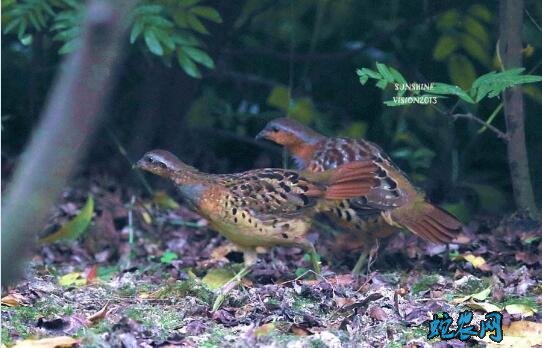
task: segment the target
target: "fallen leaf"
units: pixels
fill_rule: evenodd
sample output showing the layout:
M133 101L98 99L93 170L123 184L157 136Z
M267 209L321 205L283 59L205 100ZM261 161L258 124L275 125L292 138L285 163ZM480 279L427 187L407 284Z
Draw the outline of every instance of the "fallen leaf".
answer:
M107 302L100 310L93 314L87 317L87 322L88 320L89 324L95 324L104 318L109 312L109 302Z
M75 240L85 232L89 225L91 221L94 210L94 201L92 195L89 195L84 207L81 209L80 213L71 220L65 224L57 231L45 237L40 239L40 243L46 244L51 243L62 240Z
M537 311L536 309L524 304L509 304L511 305L506 305L504 308L509 314L514 315L521 315L524 317L526 317L534 315Z
M489 287L485 289L477 293L476 293L462 297L457 298L452 301L452 303L459 304L467 301L471 299L473 299L479 301L483 301L487 299L491 292L491 287Z
M16 342L16 344L11 348L61 348L72 347L79 343L79 340L73 338L68 336L59 336L57 337L53 337L40 339L34 340L36 339L28 339Z
M475 302L471 301L464 304L470 308L480 310L486 312L501 311L501 308L497 306L487 302Z
M1 304L10 307L25 306L28 304L25 304L25 299L21 294L17 293L12 293L5 296L1 299Z
M234 277L236 274L229 270L221 268L216 268L209 270L207 274L202 278L202 282L209 288L213 290L219 289Z
M542 343L542 323L539 323L527 321L517 321L511 322L510 326L503 326L503 339L499 344L490 340L489 335L480 340L477 336L473 336L474 339L487 343L487 347L495 347L501 348L505 347L514 348L524 348L533 347Z
M89 268L88 269L86 273L86 278L87 284L89 284L97 281L97 265L94 265Z
M178 209L180 208L179 204L163 191L159 191L154 194L152 201L155 203L160 207L166 209Z
M82 286L87 284L87 280L82 273L78 272L72 272L58 278L59 285L66 287L73 286Z
M369 309L369 316L374 319L380 321L386 321L388 317L386 313L382 308L377 306L374 306Z
M480 256L476 256L472 254L468 253L467 254L454 256L452 260L455 261L460 261L464 260L472 264L473 267L479 269L483 271L491 271L491 269L484 258Z
M267 336L272 333L275 329L275 324L271 322L272 323L267 323L262 325L255 329L255 335L256 337Z

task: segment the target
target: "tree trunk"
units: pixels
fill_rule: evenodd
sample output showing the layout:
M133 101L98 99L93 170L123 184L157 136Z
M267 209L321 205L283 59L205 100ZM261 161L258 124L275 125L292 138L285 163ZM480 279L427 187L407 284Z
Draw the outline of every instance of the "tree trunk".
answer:
M115 1L95 0L88 2L80 47L64 61L42 114L42 119L26 150L20 159L2 209L2 285L6 285L20 276L20 270L26 251L30 249L36 239L36 233L41 230L51 208L88 145L92 135L102 117L103 109L115 81L124 31L127 27L127 14L134 3L134 0Z
M533 218L540 219L540 213L537 209L530 177L526 144L525 138L524 105L521 87L515 87L506 89L503 96L504 111L509 139L507 148L509 164L515 202L518 210L527 212ZM500 0L500 52L504 67L506 69L522 66L522 37L524 0Z

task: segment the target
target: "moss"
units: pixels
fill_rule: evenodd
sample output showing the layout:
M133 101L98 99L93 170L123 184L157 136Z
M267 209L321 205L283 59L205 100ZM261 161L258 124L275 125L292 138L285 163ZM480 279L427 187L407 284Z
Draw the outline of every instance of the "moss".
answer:
M9 346L13 344L13 341L9 332L7 328L5 326L1 328L1 341L2 345L4 345Z
M413 284L411 289L413 294L416 294L422 291L428 290L433 284L437 283L439 279L438 275L424 275L420 277L420 278L417 282Z
M527 306L536 310L536 311L540 311L542 310L542 306L539 305L536 297L528 296L524 296L522 297L507 297L497 304L498 306L503 307L507 305L515 304L519 304Z
M206 303L211 305L214 300L215 296L213 292L199 282L194 280L187 280L185 281L177 281L174 285L169 285L159 290L156 294L156 298L162 299L167 298L192 296L197 298L201 300Z
M37 320L42 317L47 318L58 317L62 317L70 315L74 312L73 307L69 305L65 305L61 307L53 303L50 303L48 299L43 298L32 306L23 306L3 308L3 319L5 314L9 317L3 321L2 336L4 336L4 332L10 333L6 336L19 336L23 338L26 338L32 335L32 330L35 326Z
M215 326L210 333L209 337L204 341L199 344L200 347L207 348L211 348L220 347L224 346L225 342L224 343L225 337L229 332L228 330L221 326Z
M153 331L157 331L159 338L166 338L174 330L182 325L183 315L179 313L179 310L174 308L171 309L166 307L156 307L141 305L135 305L132 307L127 309L124 314L128 317L142 324L147 329Z
M462 295L464 296L474 294L486 289L492 285L492 283L491 278L487 278L477 279L471 278L464 284L458 289L460 290L458 294L458 295Z

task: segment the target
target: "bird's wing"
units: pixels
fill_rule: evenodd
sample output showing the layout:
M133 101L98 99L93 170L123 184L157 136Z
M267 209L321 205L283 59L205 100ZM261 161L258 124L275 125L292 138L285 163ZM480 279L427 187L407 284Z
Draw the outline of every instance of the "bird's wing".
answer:
M230 191L232 203L243 209L249 210L254 216L263 221L272 220L276 218L298 216L305 214L317 204L318 198L323 196L324 189L306 179L294 171L278 169L260 169L232 175L221 176L222 184Z

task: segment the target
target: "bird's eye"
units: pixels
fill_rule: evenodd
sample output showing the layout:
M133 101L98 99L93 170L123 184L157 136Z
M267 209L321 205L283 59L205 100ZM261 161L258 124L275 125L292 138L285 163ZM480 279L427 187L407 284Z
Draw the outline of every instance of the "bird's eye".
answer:
M160 165L158 166L164 169L168 168L167 167L165 163L161 162L157 165Z
M146 157L145 160L147 163L153 163L154 162L152 158L153 157Z
M279 132L279 128L276 126L272 126L271 129L272 132Z

